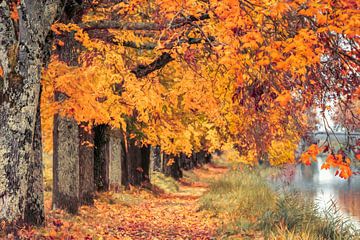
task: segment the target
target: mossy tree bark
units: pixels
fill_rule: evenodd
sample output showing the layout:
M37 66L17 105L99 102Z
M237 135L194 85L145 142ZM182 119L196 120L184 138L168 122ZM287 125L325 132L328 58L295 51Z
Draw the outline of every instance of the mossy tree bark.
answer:
M59 208L64 209L71 213L76 213L80 204L79 169L79 131L77 122L73 119L66 118L56 115L54 121L54 131L53 135L54 139L53 168L53 208Z
M53 207L64 209L71 213L76 213L81 204L93 204L94 186L94 161L93 134L84 130L85 124L79 126L77 122L73 119L56 115L54 119L54 132L53 173L54 179L53 186Z
M3 74L0 78L0 220L22 222L39 225L43 223L42 177L42 167L40 132L40 123L39 110L41 68L44 62L44 54L47 44L47 38L51 26L59 12L61 0L47 0L41 1L21 0L18 8L19 20L15 22L10 16L9 1L0 1L0 64Z

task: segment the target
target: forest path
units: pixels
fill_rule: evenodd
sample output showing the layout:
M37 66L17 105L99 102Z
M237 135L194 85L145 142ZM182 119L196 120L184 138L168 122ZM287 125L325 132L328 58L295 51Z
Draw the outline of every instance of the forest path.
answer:
M179 183L179 190L175 193L167 193L155 194L145 190L134 189L119 193L102 193L98 195L93 206L82 206L77 216L67 214L61 211L48 211L47 218L47 223L44 228L32 230L23 231L23 234L34 240L36 235L41 239L215 239L216 230L220 223L217 222L216 218L212 218L212 212L199 211L199 198L208 190L208 182L221 176L227 171L227 167L222 167L211 164L209 164L189 172L192 176L192 180L188 178L181 179Z

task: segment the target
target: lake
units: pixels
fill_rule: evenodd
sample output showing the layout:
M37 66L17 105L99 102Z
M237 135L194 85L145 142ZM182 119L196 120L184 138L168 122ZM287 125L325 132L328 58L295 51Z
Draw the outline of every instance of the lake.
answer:
M345 216L349 217L351 221L360 229L360 175L353 176L346 180L342 179L335 175L335 169L325 170L320 170L321 166L325 159L325 157L319 156L317 161L310 166L306 166L302 164L296 166L294 175L290 184L290 187L295 189L300 192L307 193L312 196L319 206L320 210L325 209L331 204L331 200L335 201L341 212Z

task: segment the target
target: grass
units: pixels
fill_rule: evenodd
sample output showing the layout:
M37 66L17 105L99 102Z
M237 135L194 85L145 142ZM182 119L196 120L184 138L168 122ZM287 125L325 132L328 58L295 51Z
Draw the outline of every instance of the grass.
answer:
M240 172L236 171L231 171L218 180L213 182L210 187L210 191L202 197L200 202L201 206L201 209L209 210L220 216L224 217L226 220L222 230L226 236L249 230L254 227L258 218L274 207L276 203L276 195L267 184L264 178L258 176L259 171L246 171L248 170Z
M154 172L151 176L151 183L157 187L161 189L166 193L174 193L179 191L179 186L178 182L171 177L168 177L163 174L164 173Z
M273 189L266 180L267 177L277 172L279 169L267 169L261 168L249 169L241 171L236 170L226 173L222 178L215 181L210 185L210 191L200 199L201 208L214 212L215 216L222 219L224 223L219 229L219 234L225 238L233 239L230 236L241 234L243 240L247 238L243 236L251 236L247 239L253 239L259 234L266 239L283 239L289 240L294 239L313 240L332 239L336 240L355 239L360 239L360 232L351 225L345 217L340 215L338 210L334 204L323 212L319 212L317 205L310 199L296 192L279 192Z
M335 240L354 239L360 239L360 233L353 225L349 223L347 218L341 215L335 203L331 204L328 208L320 212L318 206L311 200L295 192L288 192L279 196L277 202L276 207L265 214L262 217L259 221L259 228L264 232L265 236L273 236L277 235L288 236L284 239L297 239L302 236L305 239L331 239Z

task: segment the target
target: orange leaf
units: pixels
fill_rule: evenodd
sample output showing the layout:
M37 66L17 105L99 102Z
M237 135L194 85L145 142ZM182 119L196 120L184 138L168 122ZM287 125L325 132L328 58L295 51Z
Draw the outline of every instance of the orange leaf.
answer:
M176 161L172 158L168 160L167 165L168 166L172 166L175 162Z
M10 14L11 19L15 20L13 21L17 21L19 20L18 9L17 11L17 6L14 2L13 5L11 7L11 16Z
M330 164L326 163L323 163L321 167L321 169L325 169L326 170L330 168Z
M291 99L291 96L290 91L285 91L274 100L280 104L280 106L284 107L288 104Z

